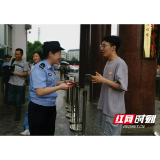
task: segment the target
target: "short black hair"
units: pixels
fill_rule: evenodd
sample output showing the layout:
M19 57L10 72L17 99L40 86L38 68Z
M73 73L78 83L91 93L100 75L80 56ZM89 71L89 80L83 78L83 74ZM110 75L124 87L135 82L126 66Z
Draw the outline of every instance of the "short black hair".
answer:
M23 50L21 48L18 48L14 51L20 51L21 54L23 54Z
M43 54L42 59L46 59L48 56L50 51L53 53L51 54L54 54L58 52L58 51L62 51L60 50L59 50L47 50L43 51Z
M42 52L40 51L38 51L33 54L33 55L37 53L40 57L42 61Z
M116 46L116 53L117 53L119 48L121 44L121 40L119 36L107 36L103 38L102 41L102 42L105 41L110 43L112 47L113 46Z
M4 57L5 59L10 57L8 56L10 55L5 55Z

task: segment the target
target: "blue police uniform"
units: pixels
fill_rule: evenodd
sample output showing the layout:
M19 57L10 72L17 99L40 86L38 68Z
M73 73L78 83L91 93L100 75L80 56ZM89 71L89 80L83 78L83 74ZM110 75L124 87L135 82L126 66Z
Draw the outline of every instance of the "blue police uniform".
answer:
M31 101L37 104L49 107L50 106L55 106L57 95L57 93L56 92L46 95L42 96L38 97L35 91L36 87L37 88L54 87L57 86L57 78L54 72L54 66L50 66L50 64L45 60L43 60L35 65L31 73L30 80L30 89Z
M2 67L8 65L9 62L7 60L3 62Z
M45 59L36 64L32 70L30 77L30 92L31 100L29 104L28 111L28 118L30 134L33 135L54 135L55 129L56 109L55 102L56 104L57 93L55 92L52 93L47 95L41 96L37 96L35 89L40 88L53 87L57 86L57 78L54 72L54 66L50 66L46 59Z
M41 96L37 96L36 91L37 88L42 88L53 87L57 86L57 78L54 72L54 67L49 64L46 59L49 59L51 58L47 56L50 54L50 50L53 54L55 54L59 51L64 50L60 45L61 44L57 41L47 41L42 45L43 51L43 58L47 58L44 60L36 64L33 69L31 73L30 80L30 90L31 100L28 107L28 119L29 125L30 135L54 135L55 129L56 109L55 102L56 104L57 93L55 92L52 93L47 95Z

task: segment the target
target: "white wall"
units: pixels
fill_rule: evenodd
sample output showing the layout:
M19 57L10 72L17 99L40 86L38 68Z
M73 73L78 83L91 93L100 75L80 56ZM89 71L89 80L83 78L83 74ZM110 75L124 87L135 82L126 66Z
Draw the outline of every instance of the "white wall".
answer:
M27 37L26 39L27 34L26 36L25 24L14 24L12 29L12 56L14 57L15 50L16 48L20 48L23 49L23 59L26 60L26 56L27 44Z

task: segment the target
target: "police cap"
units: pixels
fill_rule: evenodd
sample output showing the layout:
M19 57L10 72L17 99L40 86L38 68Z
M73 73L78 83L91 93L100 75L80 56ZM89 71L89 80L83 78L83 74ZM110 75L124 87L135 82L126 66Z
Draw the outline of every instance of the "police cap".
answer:
M43 51L47 51L56 50L65 50L59 45L61 44L57 41L46 41L48 42L44 42L43 46L42 44L43 50Z

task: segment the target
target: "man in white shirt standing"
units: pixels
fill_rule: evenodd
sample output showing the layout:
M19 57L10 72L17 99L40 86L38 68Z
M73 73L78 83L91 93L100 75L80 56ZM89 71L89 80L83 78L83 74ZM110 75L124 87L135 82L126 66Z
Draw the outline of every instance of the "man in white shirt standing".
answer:
M13 76L11 76L8 83L9 83L8 90L8 101L11 105L14 101L14 105L16 106L16 116L14 121L17 122L19 122L20 121L21 111L23 99L25 88L25 77L28 76L28 72L30 69L28 63L22 59L23 54L23 50L21 48L17 48L15 51L15 55L16 59L13 64L14 67L15 65L14 73L13 71ZM11 60L8 65L10 66L11 64Z

